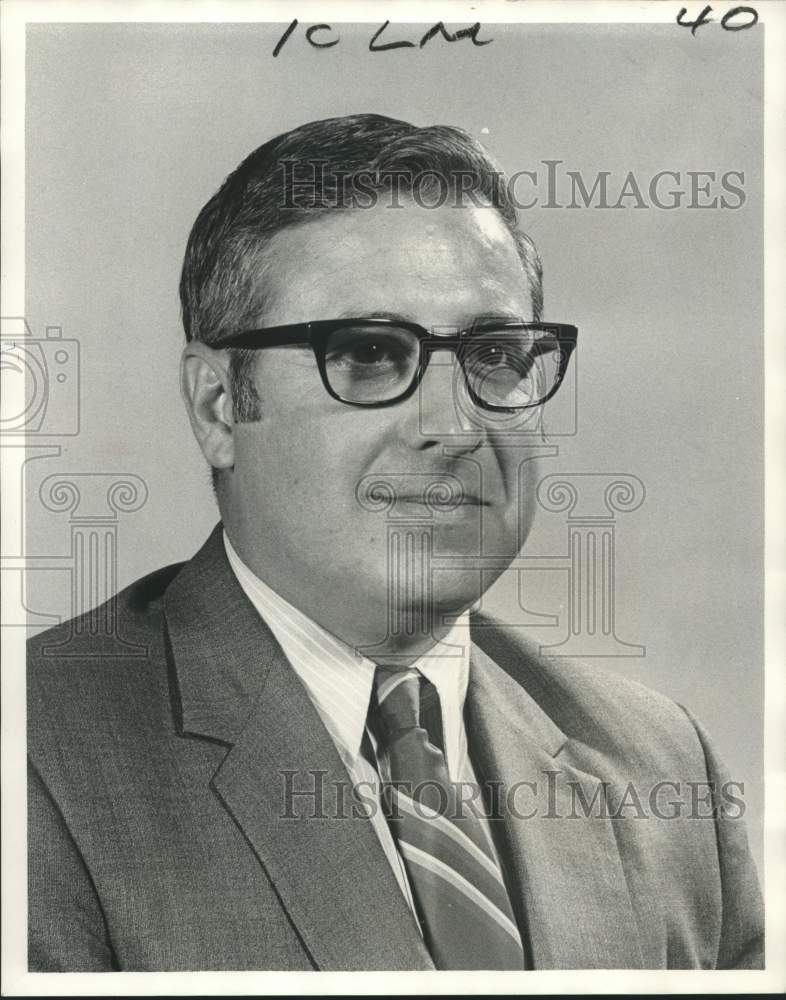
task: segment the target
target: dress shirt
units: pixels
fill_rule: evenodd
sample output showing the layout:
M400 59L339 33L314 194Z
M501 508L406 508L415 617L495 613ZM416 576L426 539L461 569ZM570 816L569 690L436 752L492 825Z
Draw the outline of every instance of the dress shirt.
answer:
M379 774L362 752L376 664L319 625L279 595L246 566L224 532L224 543L229 562L242 589L274 635L291 665L300 679L334 743L353 783L371 791L379 802ZM451 781L477 781L468 754L463 712L469 676L470 649L469 612L463 612L444 639L411 665L432 683L438 692L443 723L443 737L446 761ZM382 809L371 810L371 822L411 909L415 912L406 872ZM374 750L376 745L369 732Z

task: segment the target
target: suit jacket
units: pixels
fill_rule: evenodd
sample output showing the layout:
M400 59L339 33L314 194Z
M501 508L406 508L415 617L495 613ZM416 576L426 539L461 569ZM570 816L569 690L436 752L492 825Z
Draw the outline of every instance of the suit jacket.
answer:
M325 790L348 780L342 761L299 679L232 574L218 528L192 561L156 572L128 588L99 613L58 627L31 639L29 669L29 961L31 971L96 970L428 970L434 966L370 822L361 815L334 816L326 805L314 818L285 818L285 781L302 790L320 779ZM700 805L703 818L642 816L639 809L581 809L577 788L589 804L601 785L619 806L634 785L642 805L657 781L722 783L726 774L704 733L682 708L635 683L572 663L538 657L510 629L475 621L466 714L470 748L478 775L524 792L492 824L531 966L538 969L761 967L762 953L761 897L742 822Z

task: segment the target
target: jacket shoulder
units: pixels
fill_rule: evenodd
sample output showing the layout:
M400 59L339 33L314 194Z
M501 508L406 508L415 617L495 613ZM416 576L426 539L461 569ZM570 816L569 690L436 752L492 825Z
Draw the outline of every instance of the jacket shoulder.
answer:
M646 767L658 759L673 761L675 757L697 763L703 771L704 753L695 726L684 708L663 693L594 663L542 653L536 643L522 636L521 631L490 618L482 618L472 638L498 665L523 687L545 713L571 741L603 754L623 760L630 766L638 762Z
M104 737L110 742L131 725L144 720L144 729L160 731L165 722L163 705L169 703L162 597L183 564L173 564L141 578L98 607L32 637L27 644L28 749L33 759L50 755L65 735L75 743L92 742L98 747Z
M156 570L134 582L97 607L35 635L27 641L28 665L58 658L58 653L69 658L93 658L111 654L111 649L122 652L123 628L135 635L157 631L160 625L161 601L168 586L183 567L184 563L176 563ZM112 641L120 638L120 643Z

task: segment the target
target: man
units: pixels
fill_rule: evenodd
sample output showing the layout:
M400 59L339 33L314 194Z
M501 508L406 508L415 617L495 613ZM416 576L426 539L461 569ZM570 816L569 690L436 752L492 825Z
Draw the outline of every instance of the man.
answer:
M212 472L222 522L192 561L156 572L122 592L110 612L118 634L145 655L117 658L89 628L66 625L34 638L29 673L29 951L32 970L568 968L742 968L762 965L761 902L752 860L727 777L705 734L683 709L636 684L567 662L540 658L508 629L469 612L526 538L534 508L535 460L519 446L564 377L577 334L569 324L541 323L540 267L534 246L519 230L503 178L481 147L463 131L362 115L307 124L260 147L242 163L201 211L188 242L180 287L186 333L181 385L194 432ZM473 559L490 553L503 558L482 573Z

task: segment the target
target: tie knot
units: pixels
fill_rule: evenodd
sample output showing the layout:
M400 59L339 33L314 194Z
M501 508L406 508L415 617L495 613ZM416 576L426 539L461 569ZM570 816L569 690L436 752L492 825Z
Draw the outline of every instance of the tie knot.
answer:
M382 722L389 738L402 731L420 727L420 684L421 676L416 669L398 670L378 667L375 679L375 691L379 718Z
M385 745L389 745L405 733L422 729L431 743L440 750L444 750L443 735L443 725L439 695L436 688L415 668L400 670L378 666L374 681L374 692L369 718L369 724L373 732Z

